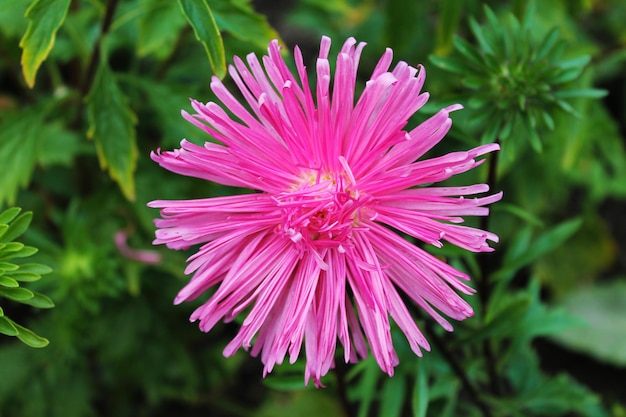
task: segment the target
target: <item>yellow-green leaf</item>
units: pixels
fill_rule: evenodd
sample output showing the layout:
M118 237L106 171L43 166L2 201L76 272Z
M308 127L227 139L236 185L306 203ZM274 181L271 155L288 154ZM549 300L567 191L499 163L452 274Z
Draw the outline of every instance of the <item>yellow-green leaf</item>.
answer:
M47 57L55 42L56 33L63 23L67 14L70 3L70 0L37 0L28 8L25 15L30 21L27 30L20 42L20 46L23 50L21 61L23 74L27 84L32 88L35 83L36 73L43 62Z
M88 137L95 141L99 161L102 169L108 168L109 174L119 185L124 195L131 201L135 198L134 172L138 155L135 130L136 118L108 66L106 59L102 59L91 89L87 97L87 109L89 124Z
M214 72L219 78L223 78L226 73L226 64L224 47L221 35L214 18L211 10L205 0L179 0L179 4L185 16L193 30L196 37L203 45L207 53L212 68Z
M49 344L49 340L38 335L29 329L22 326L12 321L12 323L18 331L17 338L27 345L31 347L37 348L41 348L46 346Z

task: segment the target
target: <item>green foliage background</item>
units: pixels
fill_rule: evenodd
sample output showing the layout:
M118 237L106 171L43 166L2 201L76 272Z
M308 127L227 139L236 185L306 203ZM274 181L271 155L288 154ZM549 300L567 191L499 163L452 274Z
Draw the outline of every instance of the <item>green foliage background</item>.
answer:
M0 417L175 416L571 416L626 416L626 226L622 217L626 206L626 94L626 2L618 0L487 1L323 0L260 1L238 0L3 0L0 18ZM416 318L433 344L433 351L418 359L413 355L399 331L394 336L401 362L393 378L385 377L372 359L341 367L324 379L327 389L303 388L303 361L280 368L263 380L259 361L244 352L225 360L220 352L236 330L236 324L225 324L204 335L187 319L195 305L172 306L172 299L187 279L183 273L186 254L151 247L156 212L146 207L147 201L224 195L232 189L167 173L148 158L151 150L175 148L183 137L200 144L207 138L180 117L180 109L189 109L188 97L211 101L210 76L224 77L233 55L261 54L274 37L290 48L299 43L312 68L321 34L332 37L335 49L350 35L369 43L361 62L362 84L386 46L394 49L394 59L425 65L431 101L410 123L418 123L446 104L461 102L466 109L453 115L454 127L435 153L440 154L498 140L503 148L495 160L455 180L465 184L489 181L505 198L494 206L487 226L502 238L494 255L475 256L450 247L432 251L472 275L480 294L470 299L477 314L447 335L416 312ZM127 237L129 246L160 258L160 263L142 263L122 254L114 237Z

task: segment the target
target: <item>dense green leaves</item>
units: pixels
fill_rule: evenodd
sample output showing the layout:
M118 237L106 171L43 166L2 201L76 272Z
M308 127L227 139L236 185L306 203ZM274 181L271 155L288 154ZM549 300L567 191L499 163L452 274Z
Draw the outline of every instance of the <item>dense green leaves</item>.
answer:
M7 202L11 205L15 200L19 187L27 186L31 178L37 159L37 150L39 143L39 135L42 128L44 113L42 108L34 108L23 111L19 117L9 114L2 115L0 121L0 165L6 173L10 171L11 175L0 175L0 206Z
M40 66L47 57L55 42L56 33L63 23L66 16L70 4L70 0L35 0L27 11L26 14L30 21L28 28L24 36L20 42L20 46L23 50L21 63L24 77L28 85L32 88L35 83L35 77Z
M226 66L224 46L221 35L217 26L211 10L205 0L179 0L179 4L184 14L192 28L197 39L203 44L213 70L219 78L223 78L226 72Z
M32 219L32 212L26 212L20 215L21 208L13 207L0 213L0 297L19 303L31 305L36 308L51 308L55 305L49 298L44 295L19 286L23 282L30 282L39 280L41 275L50 273L51 269L47 266L34 263L20 264L6 261L11 259L30 256L36 252L35 248L25 246L21 243L13 241L24 233L28 228ZM37 335L30 330L16 323L4 314L4 312L0 307L0 333L10 336L15 336L30 347L43 347L48 344L48 340Z
M621 265L623 200L626 195L626 155L623 138L625 114L619 99L623 76L626 4L611 0L603 8L594 2L498 2L422 1L301 0L277 3L246 0L149 0L101 1L3 0L0 13L0 206L18 204L29 209L0 211L0 405L3 415L70 417L213 414L280 417L303 415L347 416L484 417L486 404L492 417L576 416L605 417L604 407L623 411L612 403L622 393L595 393L564 372L546 373L535 351L537 337L559 341L568 356L572 350L618 365L624 364L621 342L623 278L610 279ZM322 34L332 37L331 58L349 35L366 42L357 73L357 91L361 91L386 47L394 48L394 62L425 63L430 101L407 124L407 130L448 104L461 103L466 109L453 114L454 125L432 154L464 150L498 139L502 148L494 167L495 178L487 180L489 163L450 181L450 186L489 182L492 191L504 191L504 199L491 207L488 230L500 235L493 254L478 255L451 245L424 249L469 275L477 294L465 296L476 315L461 322L450 320L455 332L444 331L407 299L408 307L432 348L418 359L394 322L391 331L399 363L392 378L386 375L371 356L343 367L343 352L337 351L334 369L322 379L326 389L303 388L306 348L294 364L286 362L263 379L260 361L243 351L225 360L221 352L243 321L241 314L231 323L217 324L207 336L187 319L204 298L174 309L172 299L188 279L182 267L191 251L161 251L162 263L148 265L127 257L127 248L153 252L155 210L145 207L150 200L202 198L229 194L233 190L201 180L172 175L149 159L150 151L175 149L183 138L201 145L209 137L180 116L181 109L189 111L189 98L218 102L210 89L210 75L225 76L233 55L264 52L270 39L279 39L286 55L299 44L314 88L316 48ZM483 220L466 217L465 225L478 226ZM604 377L596 370L588 372L592 382ZM230 79L224 85L240 99ZM614 90L608 98L598 87Z
M591 59L587 54L568 59L562 59L564 45L557 28L551 28L542 39L537 36L538 31L534 24L535 6L531 1L521 23L512 13L499 17L488 7L484 9L487 22L482 25L472 18L469 23L476 45L458 36L453 39L456 55L442 56L445 51L438 51L439 56L433 55L429 58L433 64L445 70L461 76L460 80L469 92L462 99L470 104L469 109L473 114L473 123L480 132L484 144L498 139L505 145L512 141L518 142L518 146L528 143L535 151L542 152L543 146L541 138L546 131L554 128L552 113L558 108L576 117L576 112L567 99L580 98L601 98L607 93L598 89L582 89L571 86L581 75Z
M87 110L89 121L89 127L88 136L95 141L99 161L102 169L107 168L112 178L117 182L125 196L130 200L135 199L135 188L134 175L138 154L135 128L136 118L114 75L105 60L102 60L90 92L87 98Z

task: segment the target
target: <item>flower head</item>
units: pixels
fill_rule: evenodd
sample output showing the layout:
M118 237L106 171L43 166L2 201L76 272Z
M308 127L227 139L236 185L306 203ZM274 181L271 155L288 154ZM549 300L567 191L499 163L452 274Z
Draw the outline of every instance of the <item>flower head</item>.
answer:
M428 93L420 93L425 79L424 69L400 62L391 71L392 51L387 48L355 104L355 88L359 58L364 45L348 38L338 55L333 79L328 58L331 40L323 37L316 65L317 81L313 95L299 48L295 48L296 75L289 70L273 40L261 62L254 54L247 55L247 65L237 56L228 71L248 106L241 102L215 77L210 86L222 104L191 102L196 114L182 113L185 118L216 140L199 146L183 140L179 150L153 153L152 158L167 170L230 186L245 187L257 191L249 194L196 200L154 201L148 205L162 209L155 242L177 250L202 245L190 258L186 273L194 275L176 298L175 303L192 300L214 287L213 295L190 316L206 332L221 320L230 321L240 314L246 315L239 332L223 351L229 357L241 347L262 358L265 375L288 356L293 363L304 347L307 362L305 380L313 379L316 386L333 365L338 341L342 346L346 362L367 356L368 345L381 368L391 376L398 361L391 341L391 318L406 336L415 354L430 348L400 296L402 291L447 330L453 329L443 315L459 320L473 315L472 309L456 292L470 294L474 290L464 283L469 277L400 236L396 230L438 247L446 241L475 252L491 251L486 240L497 241L495 234L460 225L463 215L488 215L486 205L500 199L502 193L480 198L463 198L469 195L489 191L485 184L462 187L428 187L481 164L477 157L498 149L496 143L427 160L417 161L445 136L451 125L449 113L462 107L458 105L448 106L414 129L405 130L408 118L427 102Z

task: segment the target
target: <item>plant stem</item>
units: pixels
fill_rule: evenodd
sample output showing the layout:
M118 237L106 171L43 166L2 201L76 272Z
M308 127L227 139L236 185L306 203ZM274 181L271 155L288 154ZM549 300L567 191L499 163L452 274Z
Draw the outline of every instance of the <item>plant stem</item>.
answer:
M336 377L337 381L338 393L340 402L344 411L345 417L355 417L354 411L351 405L347 395L347 384L345 379L346 365L341 358L336 358L335 365L333 371Z
M102 21L100 33L92 51L86 71L81 83L80 92L80 99L78 103L79 109L76 117L78 122L80 122L82 115L82 108L84 99L88 93L94 80L100 55L102 41L110 29L119 0L108 0L106 5L105 14Z
M425 332L428 333L428 339L432 341L435 346L449 365L452 370L460 380L462 385L469 395L471 402L479 408L483 417L492 417L492 414L487 403L485 403L470 380L467 374L451 350L447 346L443 339L437 334L429 318L424 318L424 324ZM408 303L407 306L411 311L414 317L423 317L422 312L412 303Z
M481 306L483 322L486 320L488 306L491 293L491 284L489 281L489 273L490 271L488 254L482 254L478 255L478 262L480 270L480 274L479 289L478 293ZM496 357L489 339L485 339L482 344L482 351L486 364L489 381L490 390L495 394L501 393L496 367ZM487 183L489 186L490 190L494 190L497 182L497 171L498 157L499 153L493 153L489 160ZM480 228L485 231L489 230L490 216L485 216L481 218ZM496 143L500 144L500 140L496 140Z

